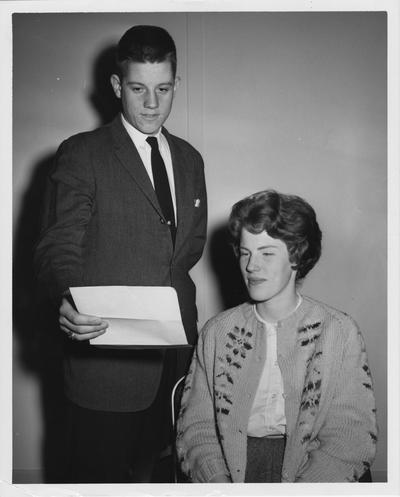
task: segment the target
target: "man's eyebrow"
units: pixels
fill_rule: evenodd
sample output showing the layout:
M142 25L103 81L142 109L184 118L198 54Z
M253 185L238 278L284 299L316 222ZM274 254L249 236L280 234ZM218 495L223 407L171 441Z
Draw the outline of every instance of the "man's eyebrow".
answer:
M146 86L146 84L141 82L136 81L132 80L134 81L127 81L126 83L127 85L131 85ZM157 86L164 86L168 85L169 86L173 86L174 82L170 81L166 81L168 82L163 82L158 84Z

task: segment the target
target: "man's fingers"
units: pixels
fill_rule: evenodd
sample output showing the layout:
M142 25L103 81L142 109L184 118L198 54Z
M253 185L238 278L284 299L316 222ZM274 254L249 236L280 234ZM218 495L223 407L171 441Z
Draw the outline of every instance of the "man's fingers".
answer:
M66 298L62 298L62 303L59 310L60 314L60 320L62 317L64 318L74 325L87 325L92 326L101 325L105 323L102 319L96 316L90 316L77 312Z
M103 329L108 324L103 320L99 317L95 316L91 316L79 313L71 304L66 298L63 298L59 311L59 321L64 325L74 327L83 327L87 326L96 327L100 327L97 329ZM95 331L94 329L91 331Z
M104 326L105 322L101 318L93 316L84 315L74 311L74 314L64 315L60 314L60 321L63 316L66 321L70 322L72 325L85 327L86 326Z
M60 316L59 319L60 328L64 330L68 330L75 333L81 334L85 334L97 332L106 330L108 326L108 322L100 320L100 324L97 325L85 324L78 325L71 322L63 316Z
M70 339L76 341L83 341L92 339L105 333L106 330L103 330L95 332L88 332L84 333L74 332L72 331L68 328L64 326L60 326L61 330L65 332Z
M63 298L59 311L59 323L61 330L65 332L70 338L78 340L88 340L96 337L105 332L108 326L108 323L100 318L95 316L90 316L77 312L71 304L66 298Z

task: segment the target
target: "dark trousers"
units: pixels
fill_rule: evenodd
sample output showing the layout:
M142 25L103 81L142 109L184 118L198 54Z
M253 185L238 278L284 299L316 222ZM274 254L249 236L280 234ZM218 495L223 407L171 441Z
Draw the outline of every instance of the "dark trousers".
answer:
M160 452L171 440L172 435L170 411L170 396L171 388L174 378L171 360L167 360L159 389L154 402L148 409L136 412L114 412L86 409L69 402L67 408L67 432L68 436L67 447L67 481L73 483L143 483L152 481L152 473Z

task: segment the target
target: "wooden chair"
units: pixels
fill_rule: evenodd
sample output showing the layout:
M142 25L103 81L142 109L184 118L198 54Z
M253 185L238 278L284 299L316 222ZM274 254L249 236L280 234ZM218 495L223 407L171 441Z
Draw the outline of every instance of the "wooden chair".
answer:
M177 381L172 390L171 397L171 415L173 431L174 441L176 434L176 421L178 417L180 408L181 401L184 385L185 375ZM180 470L179 465L177 458L175 444L173 444L172 451L173 466L174 478L174 483L185 483L185 477Z

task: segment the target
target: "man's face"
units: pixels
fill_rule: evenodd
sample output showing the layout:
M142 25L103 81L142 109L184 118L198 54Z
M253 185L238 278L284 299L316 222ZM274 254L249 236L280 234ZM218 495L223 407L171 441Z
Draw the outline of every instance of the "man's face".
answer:
M295 292L295 281L296 271L292 269L292 264L289 259L289 254L285 243L280 240L270 237L266 231L254 235L245 229L242 229L240 245L240 268L250 296L255 302L269 302L278 300L283 303L287 300L290 301Z
M158 131L169 116L178 80L174 78L170 61L165 61L156 63L128 62L124 69L124 73L122 80L115 74L111 76L111 83L117 97L121 99L123 115L128 122L138 130L143 133L149 135L154 134Z

